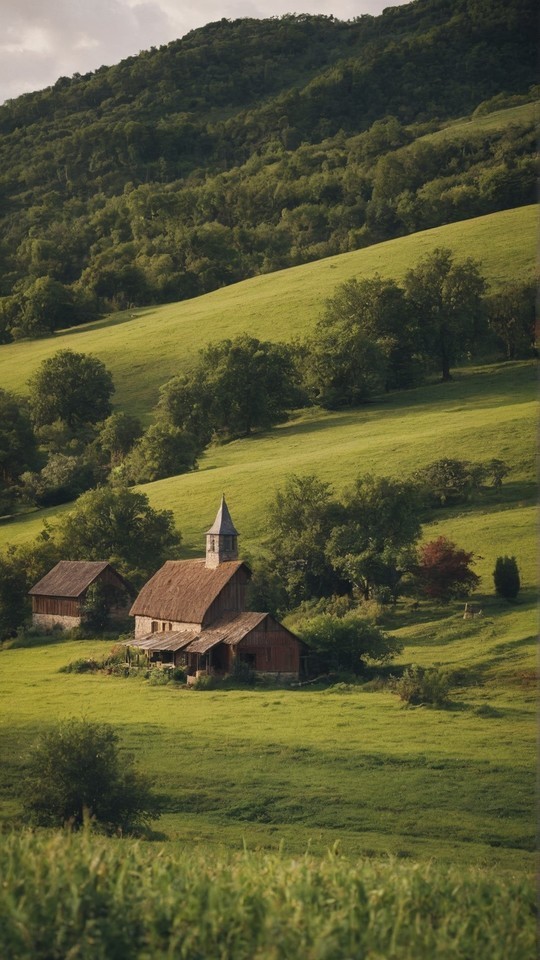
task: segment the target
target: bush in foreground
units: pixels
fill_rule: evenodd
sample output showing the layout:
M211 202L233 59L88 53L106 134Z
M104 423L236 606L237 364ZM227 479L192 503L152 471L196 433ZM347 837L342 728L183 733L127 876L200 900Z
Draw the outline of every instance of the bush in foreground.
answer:
M80 827L86 818L90 818L108 832L133 829L144 825L159 815L159 800L152 794L150 781L134 767L131 756L119 752L119 736L109 724L95 722L71 720L58 725L41 737L31 753L26 777L22 786L22 798L31 820L39 825Z
M47 837L24 834L0 838L0 953L2 957L60 960L69 956L90 960L157 958L243 960L343 960L381 957L399 960L472 960L521 960L535 955L535 888L531 877L430 862L410 864L391 859L350 861L330 852L323 860L306 855L290 860L280 856L243 853L226 857L138 844L127 840L120 844L84 834Z
M450 679L446 673L437 668L426 669L412 664L395 683L394 687L395 691L404 702L415 705L427 704L440 707L449 704Z

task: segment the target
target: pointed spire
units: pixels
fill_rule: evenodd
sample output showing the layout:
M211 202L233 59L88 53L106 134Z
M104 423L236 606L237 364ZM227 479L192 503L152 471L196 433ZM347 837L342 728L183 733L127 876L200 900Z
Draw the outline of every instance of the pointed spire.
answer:
M223 493L220 506L213 525L207 532L207 534L218 535L238 536L238 533L234 525Z
M214 568L225 562L238 559L238 533L233 522L223 494L222 500L213 525L206 533L206 567Z

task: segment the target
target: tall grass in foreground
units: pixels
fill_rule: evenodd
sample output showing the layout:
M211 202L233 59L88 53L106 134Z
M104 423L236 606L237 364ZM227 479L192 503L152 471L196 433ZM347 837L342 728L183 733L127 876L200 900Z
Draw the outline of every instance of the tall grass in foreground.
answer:
M406 864L393 860L351 862L331 853L324 860L305 856L294 860L248 853L224 858L205 858L202 853L171 853L158 846L127 841L108 841L88 835L37 836L28 833L0 838L0 955L11 960L76 960L104 960L137 958L183 960L332 960L371 958L418 960L440 958L471 960L528 960L534 956L534 889L531 881L478 869L447 868L433 863Z

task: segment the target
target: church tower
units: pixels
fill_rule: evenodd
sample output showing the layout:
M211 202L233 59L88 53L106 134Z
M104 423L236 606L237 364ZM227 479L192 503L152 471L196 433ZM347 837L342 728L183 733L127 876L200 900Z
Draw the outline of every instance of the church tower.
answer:
M212 527L206 533L206 568L215 568L224 562L238 560L238 533L235 528L224 496L222 496L221 504Z

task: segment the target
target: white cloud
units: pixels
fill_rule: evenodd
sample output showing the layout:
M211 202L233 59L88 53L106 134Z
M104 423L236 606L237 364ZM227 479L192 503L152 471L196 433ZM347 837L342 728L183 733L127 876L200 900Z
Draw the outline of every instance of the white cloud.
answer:
M285 0L202 0L193 6L183 0L2 0L3 30L0 40L0 102L8 98L53 84L58 77L93 71L103 64L110 65L151 46L158 46L180 37L192 29L222 18L256 17L260 18L281 15L288 12L332 13L342 19L349 19L362 13L379 13L386 4L383 0L310 0L294 12L295 3Z

